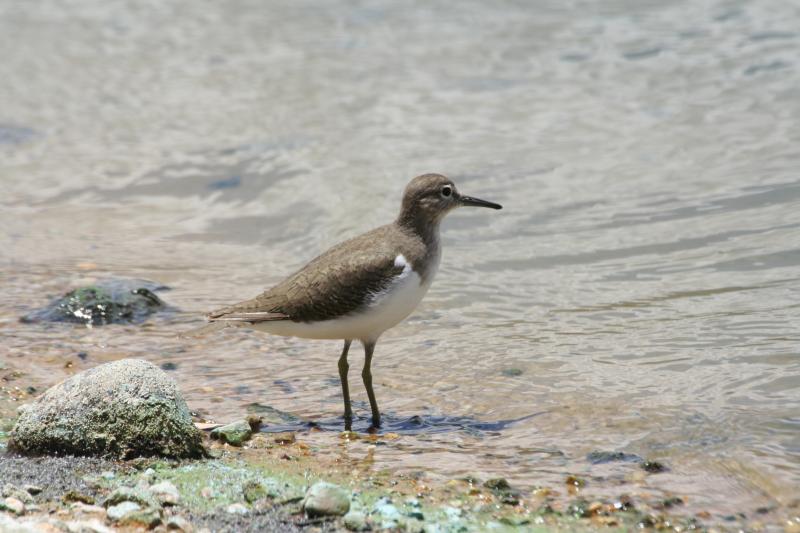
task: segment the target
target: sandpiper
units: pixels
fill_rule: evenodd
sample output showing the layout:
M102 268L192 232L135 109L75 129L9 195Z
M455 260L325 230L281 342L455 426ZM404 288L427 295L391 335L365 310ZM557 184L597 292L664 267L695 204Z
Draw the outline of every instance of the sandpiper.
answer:
M228 326L244 326L271 334L316 339L344 339L344 345L338 364L344 403L345 428L349 430L353 421L349 392L347 356L352 340L360 340L364 347L365 359L362 376L370 403L373 428L380 427L380 415L372 384L371 362L377 341L383 332L399 323L414 310L428 290L438 268L441 256L439 233L440 222L447 213L459 206L474 206L501 209L501 205L460 194L451 179L439 174L426 174L414 178L405 189L399 215L395 221L332 247L283 281L255 298L217 310L207 315L210 325L205 330Z

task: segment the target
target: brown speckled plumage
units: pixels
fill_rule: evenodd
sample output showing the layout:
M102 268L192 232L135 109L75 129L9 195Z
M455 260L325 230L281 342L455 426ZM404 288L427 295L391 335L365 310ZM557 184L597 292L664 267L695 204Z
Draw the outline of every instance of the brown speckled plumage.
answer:
M385 289L404 267L395 265L396 256L402 253L424 279L427 250L422 238L395 224L389 224L339 244L328 250L282 282L253 299L212 312L208 317L212 320L223 318L253 321L286 319L303 322L328 320L354 312L366 304L372 295ZM255 316L249 313L266 314L261 316Z
M403 269L395 265L395 258L401 253L425 283L431 273L431 261L437 260L440 253L438 233L440 221L449 209L442 209L439 202L425 202L431 191L437 192L440 187L452 181L439 174L427 174L415 178L405 190L400 214L394 223L380 227L332 247L285 280L255 298L211 312L208 316L210 321L223 320L249 322L276 320L290 320L301 322L329 320L355 312L369 302L371 296L385 289Z

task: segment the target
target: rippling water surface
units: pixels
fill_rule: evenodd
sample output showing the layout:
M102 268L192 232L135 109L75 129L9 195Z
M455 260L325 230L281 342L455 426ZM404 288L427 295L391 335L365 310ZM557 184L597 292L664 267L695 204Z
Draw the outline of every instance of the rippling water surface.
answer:
M443 265L426 300L411 318L382 337L374 366L378 400L397 430L424 425L390 446L330 448L357 463L444 478L461 475L504 476L517 485L561 482L567 472L590 476L588 489L681 494L693 509L725 514L796 505L800 496L800 91L800 7L786 1L588 2L431 3L333 2L215 2L198 8L191 2L0 3L0 183L0 328L4 357L48 383L105 361L131 356L176 365L174 372L192 407L219 421L238 417L253 401L334 426L342 408L336 368L340 343L287 339L236 330L200 339L180 340L175 334L199 324L205 311L255 295L327 247L394 217L403 186L414 175L435 170L452 176L464 192L504 204L504 211L461 210L445 221ZM80 327L19 324L16 318L72 287L107 277L139 277L170 285L164 299L182 311L138 326ZM585 454L597 450L619 450L666 462L671 471L642 479L635 466L592 467ZM352 371L357 413L366 416L366 396ZM333 431L309 435L322 442L339 442ZM362 361L358 349L350 359L355 371Z

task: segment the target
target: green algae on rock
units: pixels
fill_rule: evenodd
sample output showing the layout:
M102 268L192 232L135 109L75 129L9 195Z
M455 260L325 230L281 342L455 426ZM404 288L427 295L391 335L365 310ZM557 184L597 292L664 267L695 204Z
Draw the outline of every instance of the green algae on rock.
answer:
M21 407L19 417L12 431L8 448L23 454L106 456L126 459L143 456L161 456L175 458L198 458L206 455L200 432L194 426L187 406L175 382L156 366L146 361L126 359L102 365L75 375L49 389L33 403Z
M72 322L95 326L99 326L114 323L140 323L153 313L168 306L156 295L155 291L167 289L163 286L142 280L114 280L103 281L95 285L79 288L69 292L63 296L54 300L46 306L22 317L21 321L26 323L41 322Z
M223 426L218 427L211 431L211 438L220 440L221 442L240 447L252 436L252 428L250 422L242 419Z

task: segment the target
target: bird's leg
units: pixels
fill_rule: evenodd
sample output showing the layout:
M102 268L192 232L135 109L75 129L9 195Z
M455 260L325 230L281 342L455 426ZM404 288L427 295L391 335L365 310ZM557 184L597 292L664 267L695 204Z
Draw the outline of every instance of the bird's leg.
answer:
M352 412L349 392L348 375L349 365L347 359L348 352L352 341L350 340L345 340L343 350L338 362L339 372L343 395L344 405L345 411L344 409L345 428L348 432L351 430L352 418Z
M363 380L368 396L372 413L372 428L380 428L380 415L372 384L371 363L376 341L364 341L365 357L365 362L362 373Z

